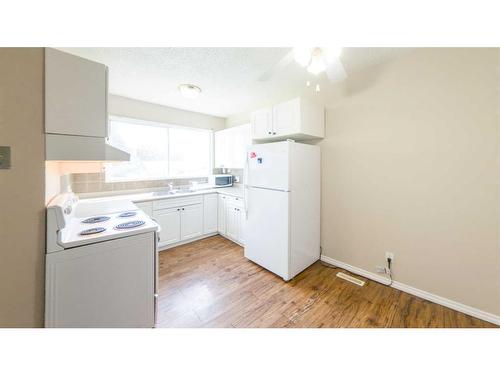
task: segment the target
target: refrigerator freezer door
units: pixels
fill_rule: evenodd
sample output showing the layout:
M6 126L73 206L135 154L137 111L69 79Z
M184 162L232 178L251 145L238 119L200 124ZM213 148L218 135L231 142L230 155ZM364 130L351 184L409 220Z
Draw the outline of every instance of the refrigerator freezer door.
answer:
M247 185L253 187L258 187L285 191L289 191L289 142L276 142L274 143L260 144L248 146L247 153L247 160L248 178Z
M289 202L289 193L266 189L258 188L248 188L248 217L246 225L245 252L245 257L274 273L280 276L285 280L289 280L289 212L288 208Z

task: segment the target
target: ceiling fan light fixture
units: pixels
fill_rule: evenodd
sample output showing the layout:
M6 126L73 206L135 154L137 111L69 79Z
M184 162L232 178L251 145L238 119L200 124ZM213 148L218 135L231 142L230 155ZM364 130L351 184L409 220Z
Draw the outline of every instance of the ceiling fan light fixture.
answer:
M330 47L325 49L325 56L327 63L331 63L337 60L340 56L342 52L342 48L340 47Z
M178 88L182 96L189 99L194 99L198 97L201 92L201 89L197 86L190 84L182 84L178 86Z
M311 60L311 56L312 48L302 47L297 47L293 50L294 54L294 58L296 62L300 65L304 67L308 66Z
M308 67L307 66L307 71L312 74L317 75L322 72L325 71L326 67L322 54L315 54L311 57L311 61Z

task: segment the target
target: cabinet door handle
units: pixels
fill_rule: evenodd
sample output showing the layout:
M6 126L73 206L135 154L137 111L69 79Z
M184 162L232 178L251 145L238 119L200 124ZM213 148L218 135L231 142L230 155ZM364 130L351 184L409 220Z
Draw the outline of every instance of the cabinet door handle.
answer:
M276 135L276 132L271 133L274 135Z
M269 132L267 133L270 135L273 133Z
M178 208L177 211L180 211L180 208Z
M182 208L182 210L185 210L185 208Z

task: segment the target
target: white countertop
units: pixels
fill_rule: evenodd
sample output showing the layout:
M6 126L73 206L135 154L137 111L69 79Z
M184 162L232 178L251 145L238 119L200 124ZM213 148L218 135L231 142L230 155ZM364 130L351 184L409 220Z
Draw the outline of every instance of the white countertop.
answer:
M132 191L122 194L117 194L112 192L100 193L95 193L81 194L79 198L86 201L93 200L91 201L112 200L129 200L133 202L143 202L157 200L168 199L180 197L218 193L232 196L240 198L244 197L244 191L242 186L232 186L234 187L212 188L206 188L188 192L184 192L172 194L168 194L166 189L158 189L154 190L152 189L144 191Z

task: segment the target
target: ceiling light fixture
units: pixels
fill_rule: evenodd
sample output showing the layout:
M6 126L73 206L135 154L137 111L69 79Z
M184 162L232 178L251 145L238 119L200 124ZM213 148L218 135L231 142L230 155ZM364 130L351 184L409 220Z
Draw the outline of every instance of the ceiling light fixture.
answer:
M300 65L304 67L308 66L311 60L311 56L312 48L297 47L293 49L294 54L294 58L296 62Z
M197 86L190 84L182 84L178 86L179 90L184 97L190 99L194 99L198 97L201 92L201 89Z
M307 67L307 71L315 75L317 75L322 72L326 70L326 65L324 57L323 52L320 48L314 48L311 54L311 60L309 66Z
M309 48L299 47L293 49L295 61L300 65L306 68L308 72L314 75L318 75L326 70L328 65L333 64L338 61L342 52L342 48L335 47L333 48L323 48L319 47Z
M342 48L338 47L330 47L325 49L326 51L325 55L326 61L328 64L332 63L339 59L342 53Z

